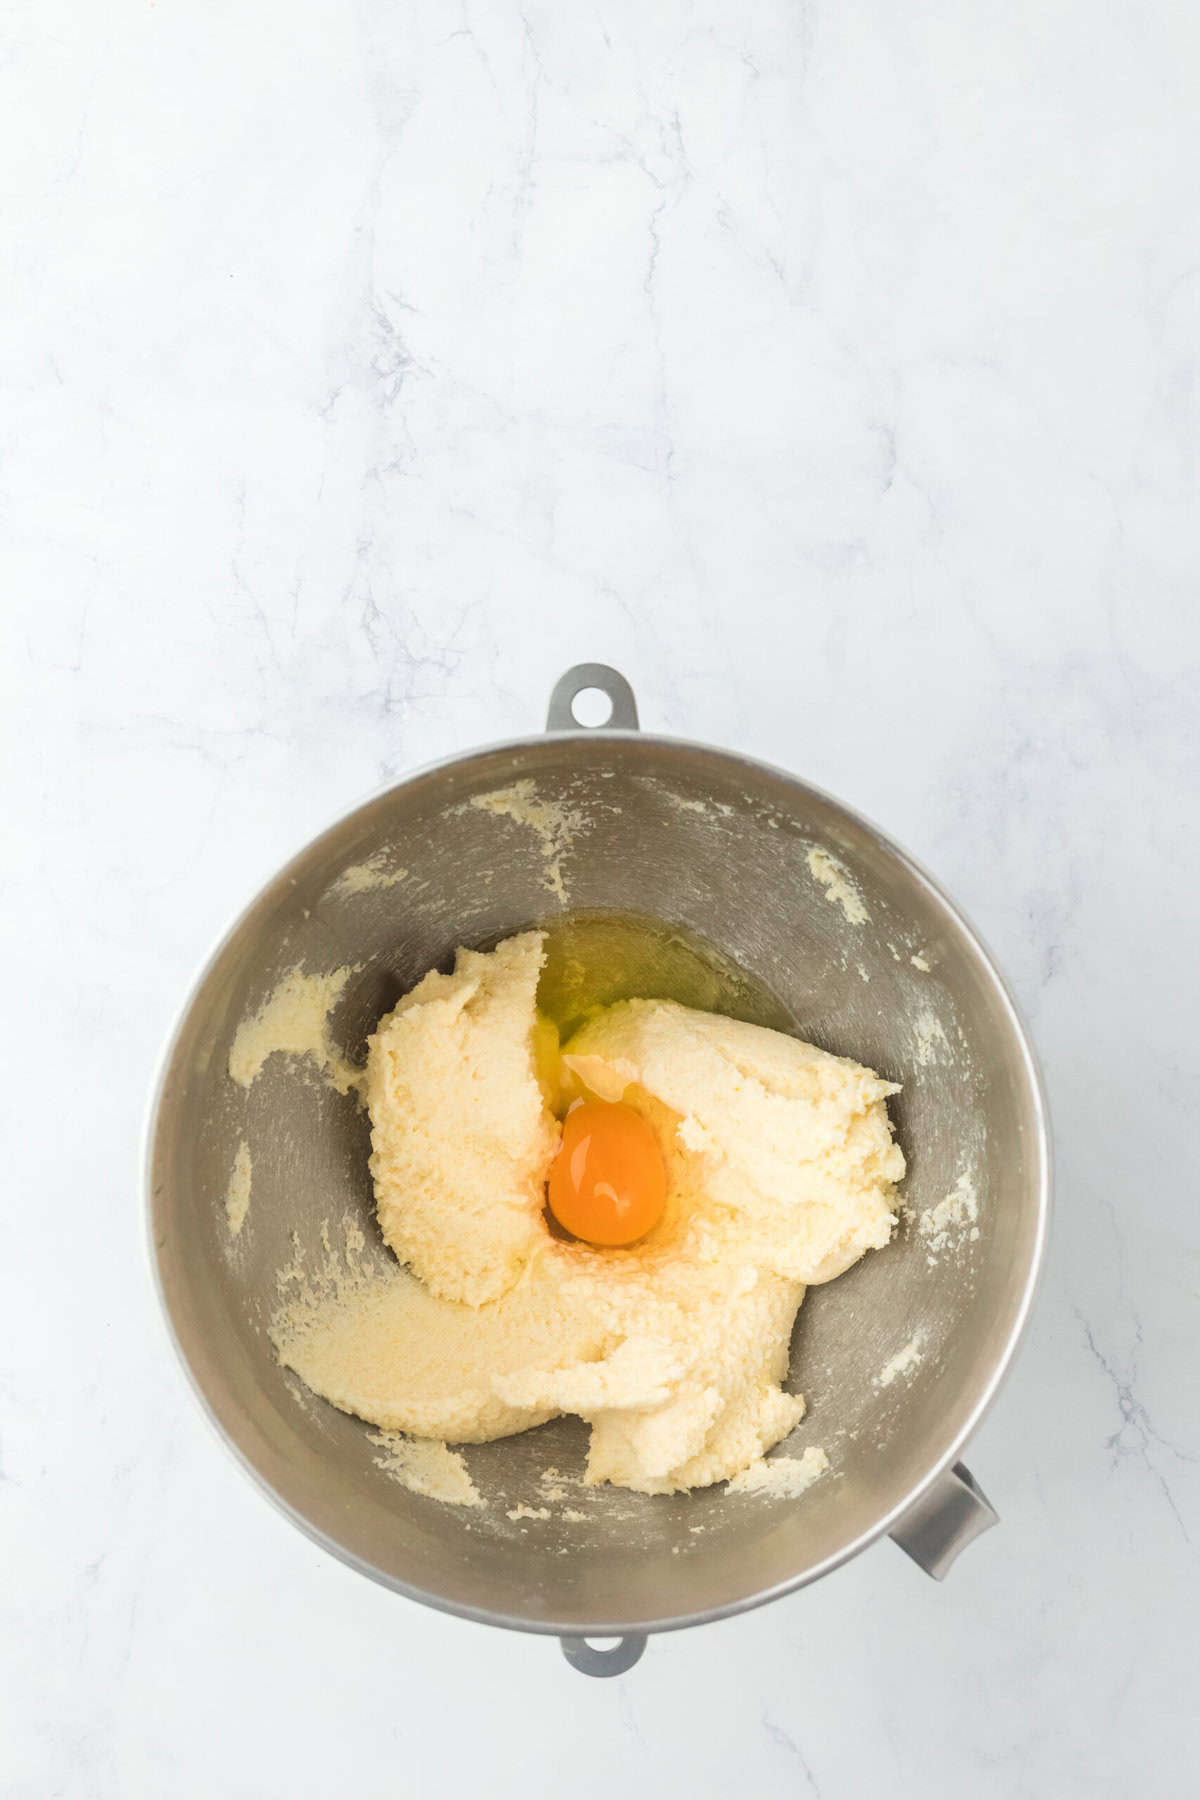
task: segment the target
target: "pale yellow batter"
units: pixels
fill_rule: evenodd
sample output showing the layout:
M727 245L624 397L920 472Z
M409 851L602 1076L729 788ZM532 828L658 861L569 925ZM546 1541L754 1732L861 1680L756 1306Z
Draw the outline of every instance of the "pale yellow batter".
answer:
M624 1001L593 1018L563 1049L565 1072L596 1094L636 1105L655 1127L668 1169L668 1206L660 1225L632 1248L601 1250L551 1234L544 1212L544 1182L559 1139L545 1063L535 1055L541 934L530 931L484 955L460 950L453 975L430 974L382 1023L370 1043L365 1089L372 1122L372 1164L381 1230L404 1267L294 1300L274 1323L278 1354L320 1395L387 1430L463 1444L509 1435L568 1412L592 1424L587 1478L660 1494L742 1476L746 1492L767 1484L760 1460L804 1414L803 1398L784 1391L792 1324L807 1285L833 1279L868 1250L886 1244L895 1222L893 1185L905 1172L884 1105L895 1086L855 1063L772 1031L661 1001ZM812 1453L807 1479L824 1466Z

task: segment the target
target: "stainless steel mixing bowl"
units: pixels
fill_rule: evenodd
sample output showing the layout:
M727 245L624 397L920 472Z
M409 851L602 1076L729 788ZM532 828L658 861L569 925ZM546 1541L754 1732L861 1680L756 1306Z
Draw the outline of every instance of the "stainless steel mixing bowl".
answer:
M615 670L583 664L555 688L546 734L472 752L418 772L346 815L291 861L239 919L201 975L167 1051L148 1129L147 1172L153 1263L174 1340L201 1400L243 1465L295 1523L348 1564L414 1598L492 1624L560 1635L569 1658L590 1673L615 1673L636 1659L648 1633L719 1618L785 1593L822 1575L888 1531L935 1575L996 1516L956 1458L998 1386L1028 1315L1046 1231L1050 1159L1044 1102L1030 1042L997 970L972 929L923 871L873 826L797 778L731 752L639 733L633 695ZM318 1255L323 1223L353 1213L382 1259L367 1172L368 1124L353 1102L277 1055L248 1093L227 1078L233 1032L288 970L357 965L330 1023L335 1041L354 1058L381 1013L460 944L486 945L562 908L638 912L692 929L775 992L804 1038L859 1059L904 1084L891 1109L908 1163L905 1219L895 1241L805 1300L793 1342L793 1375L810 1408L783 1453L824 1445L831 1470L798 1502L706 1490L670 1498L579 1488L546 1519L509 1514L544 1510L544 1469L553 1464L568 1482L581 1470L586 1428L567 1419L465 1454L487 1507L462 1509L408 1491L381 1467L367 1427L314 1397L279 1367L266 1334L280 1270L296 1253ZM245 1230L230 1236L223 1201L238 1145L251 1144L254 1197ZM866 922L812 871L813 848L836 858L863 900ZM607 691L614 711L604 730L580 729L571 702L587 686ZM970 1174L979 1212L938 1230L931 1212ZM524 816L471 801L526 782ZM585 1639L620 1637L609 1651Z

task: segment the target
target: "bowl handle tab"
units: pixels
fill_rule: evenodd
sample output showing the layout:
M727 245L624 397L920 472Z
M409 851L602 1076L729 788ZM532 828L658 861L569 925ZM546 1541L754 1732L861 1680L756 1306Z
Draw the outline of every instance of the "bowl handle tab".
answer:
M942 1580L962 1550L980 1535L999 1522L999 1517L965 1465L958 1463L946 1470L926 1491L890 1534L893 1540L934 1579Z
M627 679L614 668L600 663L583 663L570 668L557 681L550 696L546 725L547 732L588 730L574 714L573 704L579 694L588 689L598 689L608 697L611 707L610 715L602 722L602 729L638 730L639 724L635 696Z
M646 1634L632 1634L621 1637L609 1647L601 1648L582 1636L563 1636L559 1640L563 1655L571 1666L580 1673L598 1677L609 1677L621 1674L633 1667L643 1654L647 1641Z

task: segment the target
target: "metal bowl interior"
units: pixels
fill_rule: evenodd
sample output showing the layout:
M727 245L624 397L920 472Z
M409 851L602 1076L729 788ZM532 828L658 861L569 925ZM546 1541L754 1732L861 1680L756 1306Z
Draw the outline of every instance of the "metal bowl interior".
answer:
M474 753L421 773L363 805L306 848L251 905L201 976L168 1054L149 1134L153 1261L175 1341L206 1407L246 1467L298 1525L363 1572L430 1603L485 1620L534 1630L594 1633L668 1628L737 1610L816 1577L878 1535L957 1452L998 1383L1029 1305L1046 1220L1046 1137L1037 1075L1020 1022L987 954L948 901L896 847L838 803L784 774L715 749L630 733L590 732L537 738ZM355 1059L378 1017L430 967L551 915L562 907L647 913L700 934L775 992L803 1037L866 1062L904 1085L891 1110L909 1165L902 1225L893 1243L805 1299L793 1339L792 1384L808 1397L808 1414L783 1451L823 1445L832 1467L800 1501L728 1496L721 1487L667 1499L578 1486L587 1428L566 1419L465 1454L487 1506L464 1510L410 1492L379 1467L368 1427L317 1399L278 1366L267 1333L279 1272L296 1254L318 1256L323 1225L352 1215L376 1244L364 1115L300 1065L274 1056L249 1092L227 1078L232 1034L288 970L357 965L332 1018L334 1040ZM252 1212L236 1239L228 1231L223 1203L237 1146L249 1142L254 1166ZM524 783L523 795L570 815L559 834L471 800ZM814 846L834 856L850 876L869 917L858 922L809 868ZM928 1216L968 1175L978 1196L978 1217L932 1233ZM388 888L341 878L366 863L408 873ZM547 1466L562 1470L569 1501L545 1511Z

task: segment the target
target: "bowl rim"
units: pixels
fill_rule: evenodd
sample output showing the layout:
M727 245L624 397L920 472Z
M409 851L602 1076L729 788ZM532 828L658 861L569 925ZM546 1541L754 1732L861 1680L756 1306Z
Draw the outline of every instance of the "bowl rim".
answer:
M157 1058L143 1119L139 1153L147 1272L162 1323L180 1369L220 1443L251 1482L289 1522L340 1562L404 1597L474 1622L545 1636L608 1637L647 1636L716 1622L763 1606L834 1572L893 1530L956 1462L995 1400L1010 1371L1028 1324L1044 1270L1053 1198L1053 1143L1044 1078L1028 1025L992 951L962 910L922 863L866 815L818 785L764 759L692 738L606 726L539 731L485 743L419 764L366 793L307 838L233 916L198 969L170 1023ZM568 740L627 743L698 751L798 787L826 804L877 839L953 918L977 955L997 994L1019 1050L1033 1106L1037 1163L1035 1230L1028 1264L1008 1337L971 1411L952 1440L905 1496L850 1542L799 1573L735 1599L685 1613L633 1621L602 1617L594 1621L535 1619L460 1602L393 1575L339 1542L285 1499L229 1433L182 1346L166 1294L155 1228L154 1159L160 1111L178 1045L195 1003L223 953L268 889L284 878L330 834L384 797L417 781L483 757L527 750Z

